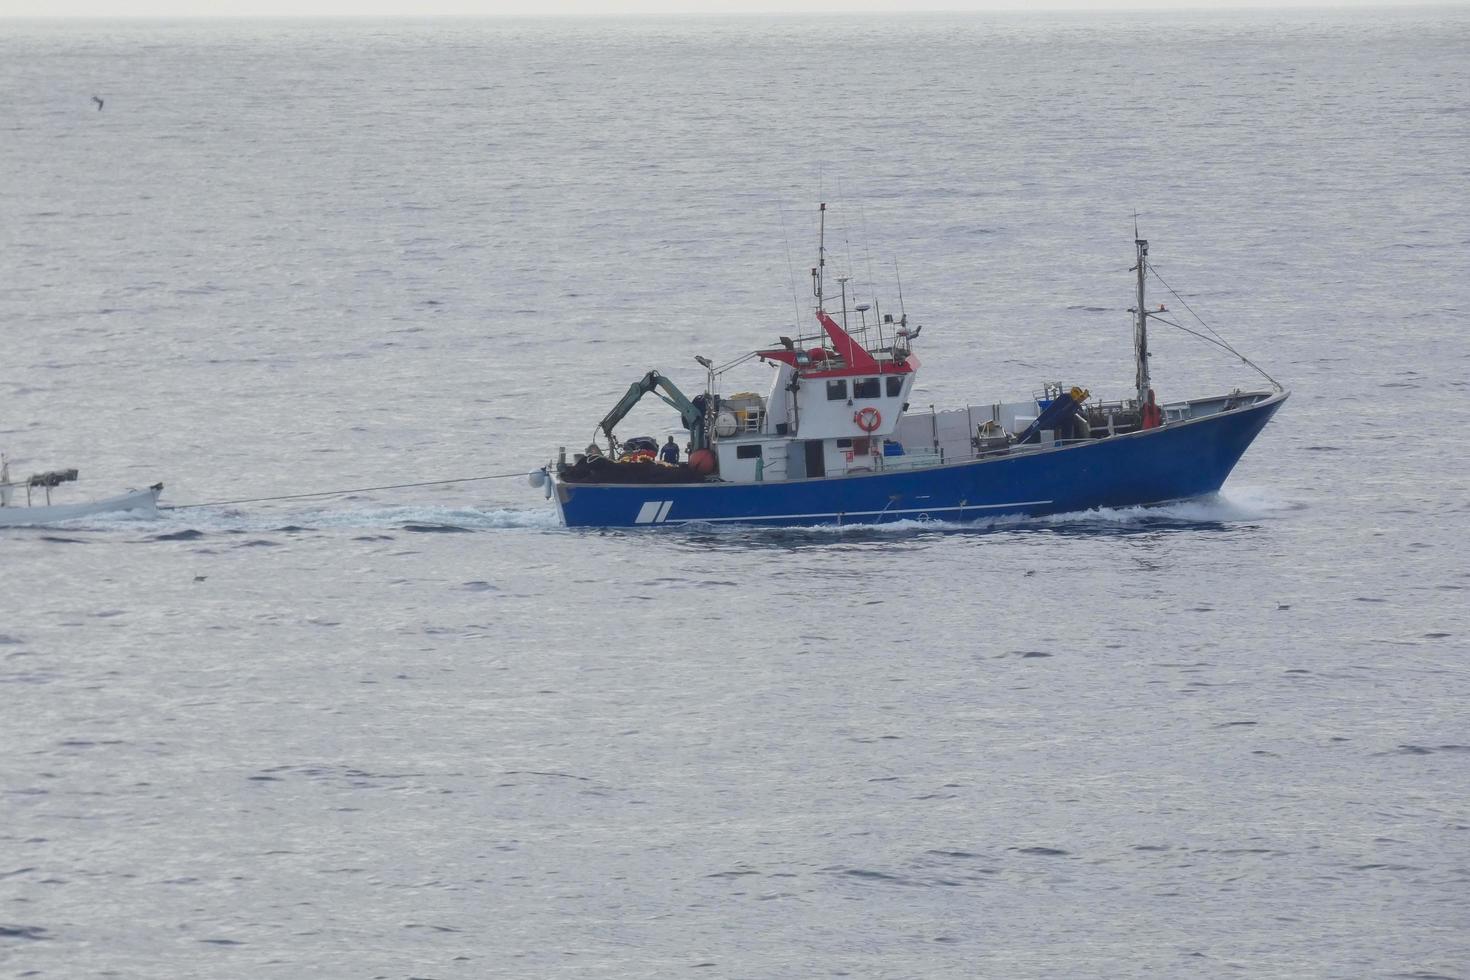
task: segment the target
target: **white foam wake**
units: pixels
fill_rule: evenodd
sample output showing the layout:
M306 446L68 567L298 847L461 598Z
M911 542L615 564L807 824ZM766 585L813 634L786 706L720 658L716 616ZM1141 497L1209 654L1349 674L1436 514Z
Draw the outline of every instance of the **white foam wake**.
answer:
M144 531L151 534L257 532L296 529L388 530L420 527L471 531L560 529L560 523L553 508L493 509L405 505L385 507L318 506L302 508L272 508L208 507L160 510L158 517L127 513L82 518L53 527L73 531ZM880 524L816 525L800 527L763 528L758 525L689 525L702 532L723 531L739 534L764 531L797 531L839 535L876 532L898 534L932 531L1050 527L1095 528L1212 523L1237 523L1275 519L1305 506L1266 488L1242 487L1214 496L1162 505L1119 508L1102 508L1037 517L1009 516L962 522L906 519Z
M1166 504L1117 508L1099 508L1040 516L999 516L968 521L926 520L905 519L875 524L820 525L769 527L754 525L688 525L703 531L743 533L779 531L839 535L882 533L904 535L918 532L996 530L1039 528L1121 530L1135 527L1246 523L1277 518L1306 505L1288 500L1267 488L1234 488L1227 493Z
M419 527L475 531L512 529L547 530L560 527L554 508L514 509L456 508L408 505L387 507L363 507L321 506L305 508L278 508L204 507L181 509L161 508L157 517L126 513L93 516L53 526L64 530L105 532L109 531L144 532L153 535L183 534L193 530L201 533L266 532L289 528L308 530L388 530Z

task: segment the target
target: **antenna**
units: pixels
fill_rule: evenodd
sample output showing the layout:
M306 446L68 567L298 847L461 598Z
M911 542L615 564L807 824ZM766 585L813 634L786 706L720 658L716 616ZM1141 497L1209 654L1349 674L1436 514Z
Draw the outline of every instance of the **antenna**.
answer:
M794 317L793 324L798 335L800 334L800 324L801 318L799 301L794 272L794 264L792 260L791 251L784 215L784 204L778 200L778 207L783 235L783 242L785 249L793 301Z
M904 304L901 281L901 276L899 272L899 267L897 259L894 260L896 282L900 304L901 319L906 321L906 311Z
M866 349L869 343L868 326L866 322L866 312L872 308L871 304L865 303L859 303L855 305L854 310L859 313L862 319L862 326L861 328L863 339L862 343Z
M859 201L859 212L862 225L863 246L867 268L866 286L871 293L876 291L871 258L869 233L866 224L866 217L865 206Z

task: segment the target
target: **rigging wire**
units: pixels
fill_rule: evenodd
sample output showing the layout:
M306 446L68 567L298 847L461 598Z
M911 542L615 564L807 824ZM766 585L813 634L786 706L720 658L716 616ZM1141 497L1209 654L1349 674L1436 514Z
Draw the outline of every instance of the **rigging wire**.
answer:
M1184 332L1231 353L1270 382L1277 391L1283 390L1281 385L1267 372L1222 339L1211 337L1163 317L1155 313L1148 313L1149 319L1154 320L1174 327Z
M843 239L847 254L847 267L845 271L849 282L854 282L854 267L850 238L850 224L844 217L843 228ZM844 328L846 328L846 316L849 302L856 304L859 295L855 284L849 295L845 293L843 302ZM862 335L862 343L865 347L868 343L868 330L864 316L863 324L860 328Z
M162 510L179 510L240 504L337 496L374 491L413 488L523 477L527 471L520 471L512 473L495 474L398 484L283 495L170 505L158 508Z
M1176 290L1166 282L1158 272L1151 261L1147 267L1148 271L1175 297L1202 326L1218 339L1224 342L1224 338L1204 321L1198 314Z
M863 246L867 270L867 287L872 295L876 290L876 284L873 272L870 248L870 238L866 222L866 207L860 202L858 206L859 210L863 240Z
M759 351L751 351L731 361L709 370L715 375L720 376L731 369L758 356Z
M1174 327L1215 345L1232 354L1268 380L1277 391L1283 390L1279 382L1243 354L1227 341L1196 312L1188 303L1157 271L1152 262L1146 268L1204 328L1212 336L1208 337L1174 322L1150 313L1149 317Z
M1163 317L1156 312L1150 312L1148 315L1150 320L1154 320L1176 328L1200 339L1207 343L1239 356L1238 352L1234 350L1226 344L1217 339Z

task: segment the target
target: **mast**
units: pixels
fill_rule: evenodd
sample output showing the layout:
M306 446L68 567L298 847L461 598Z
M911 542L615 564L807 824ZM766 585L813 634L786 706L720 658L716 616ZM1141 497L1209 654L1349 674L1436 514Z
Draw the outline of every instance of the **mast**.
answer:
M1148 241L1136 237L1137 263L1135 267L1137 274L1135 322L1136 383L1139 408L1146 404L1148 391L1151 386L1148 360L1147 319L1148 315L1145 306L1145 284L1148 249Z
M811 270L814 283L814 293L816 298L818 311L824 310L823 297L825 266L825 221L826 203L819 203L819 266Z

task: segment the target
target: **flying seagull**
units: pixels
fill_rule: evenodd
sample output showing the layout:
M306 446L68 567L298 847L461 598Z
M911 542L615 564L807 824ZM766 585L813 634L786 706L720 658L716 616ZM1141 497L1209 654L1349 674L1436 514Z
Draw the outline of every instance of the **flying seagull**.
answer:
M92 95L92 101L96 103L98 111L102 111L104 103L104 100L100 97L96 95Z

